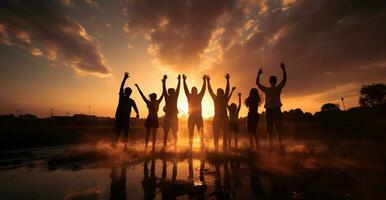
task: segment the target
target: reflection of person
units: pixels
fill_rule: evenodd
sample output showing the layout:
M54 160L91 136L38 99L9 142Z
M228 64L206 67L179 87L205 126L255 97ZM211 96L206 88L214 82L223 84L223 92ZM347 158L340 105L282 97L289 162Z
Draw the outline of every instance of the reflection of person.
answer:
M263 196L265 193L262 184L261 185L259 170L255 165L252 160L252 162L248 163L250 175L250 187L252 194L255 198L259 198Z
M131 92L132 94L132 90L129 86L124 89L124 86L126 81L129 77L129 73L126 72L123 79L120 87L119 96L119 100L115 116L116 118L115 123L114 130L116 134L112 144L115 148L115 146L119 139L120 133L123 132L125 138L125 142L124 143L125 149L127 148L127 144L128 134L130 126L130 116L132 107L135 110L137 119L139 116L138 110L134 100L130 98Z
M283 148L282 143L282 138L283 125L281 113L281 108L282 104L280 98L281 92L287 81L287 75L284 62L280 64L283 74L283 78L281 82L276 86L277 80L277 76L270 76L269 80L271 87L267 87L263 86L260 82L260 76L262 73L262 67L258 73L256 83L259 88L265 93L265 97L266 119L266 129L268 136L270 144L270 150L272 147L272 142L273 138L272 137L273 128L274 124L278 135L279 143L280 147Z
M216 153L218 150L218 145L219 135L220 131L222 131L223 137L223 147L224 153L227 149L227 145L228 133L227 127L228 125L227 112L227 108L229 100L233 92L233 91L237 88L233 87L231 92L229 91L230 89L229 83L230 75L226 73L225 77L227 81L225 92L222 88L217 89L217 94L214 94L210 82L210 77L207 77L208 87L209 93L211 96L214 102L215 112L212 124L212 126L214 137L214 142Z
M233 103L228 107L229 115L229 129L230 133L229 137L228 142L229 147L231 147L232 136L233 136L235 143L235 147L237 151L238 147L238 120L239 114L241 107L241 93L238 93L239 101L238 106L234 103Z
M126 167L122 165L120 175L119 175L117 170L114 166L114 169L113 167L110 175L111 182L110 189L110 200L126 200Z
M148 163L150 161L146 160L145 159L144 166L144 176L142 181L142 185L145 195L144 199L154 199L155 196L156 186L157 177L155 175L155 159L151 160L151 169L150 174L149 176Z
M165 113L163 128L164 132L164 142L163 140L164 145L163 150L166 150L169 130L171 130L173 134L174 140L174 146L176 152L177 147L177 143L178 121L178 113L177 102L179 94L180 88L180 83L181 75L178 75L178 83L176 89L170 87L167 91L166 88L166 83L167 75L164 75L163 82L162 80L163 89L163 93L165 97L165 105L164 109Z
M203 84L200 92L199 94L196 87L192 87L191 92L190 94L189 91L186 81L187 76L183 75L184 90L188 101L189 111L188 125L189 137L189 142L190 150L192 151L193 140L194 132L194 127L196 126L198 131L199 131L201 139L201 148L205 147L204 146L204 134L203 129L204 129L202 113L202 105L201 105L203 97L205 93L206 85L206 75L203 76Z
M257 127L259 120L258 108L260 104L261 101L260 96L257 89L253 87L250 91L249 97L245 100L245 104L248 108L247 123L247 130L249 134L250 147L253 149L254 147L254 139L256 143L256 147L259 148L259 140L257 132Z
M150 131L152 134L152 151L156 150L155 149L155 146L157 130L159 126L158 115L159 105L162 100L164 93L163 92L161 96L157 101L157 95L154 93L149 94L150 100L147 99L139 87L138 84L135 84L141 96L145 102L147 106L149 112L145 122L146 131L145 142L145 150L147 150L148 143L150 135Z

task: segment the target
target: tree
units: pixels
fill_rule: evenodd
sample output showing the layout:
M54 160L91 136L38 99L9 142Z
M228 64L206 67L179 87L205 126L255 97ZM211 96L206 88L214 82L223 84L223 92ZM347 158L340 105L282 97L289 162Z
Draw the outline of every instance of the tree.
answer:
M360 105L364 107L374 107L386 104L386 85L381 83L374 84L374 83L370 85L363 85L360 91L360 96L361 94L359 101Z
M339 104L328 103L324 104L321 108L321 112L337 111L340 111Z

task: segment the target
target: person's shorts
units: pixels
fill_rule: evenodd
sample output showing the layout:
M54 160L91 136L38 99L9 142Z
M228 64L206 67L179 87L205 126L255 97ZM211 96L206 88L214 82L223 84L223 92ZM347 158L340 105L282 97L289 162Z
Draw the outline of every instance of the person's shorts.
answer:
M148 128L157 128L159 127L159 123L158 118L147 118L145 121L145 127Z
M218 119L214 118L212 124L212 128L214 132L215 132L220 129L225 130L227 130L228 123L228 119L224 118L226 119Z
M238 123L236 122L229 122L229 131L231 132L238 133L238 128L239 130Z
M259 114L257 113L248 113L247 120L247 128L248 132L253 133L255 133L258 125L259 119Z
M283 124L282 120L282 116L280 107L276 108L267 108L266 111L266 131L270 133L272 133L273 129L273 125L275 124L276 129L280 129L279 132L282 128Z
M178 132L178 117L176 116L170 117L166 117L165 115L164 121L164 125L163 123L164 129L169 130L171 129L176 132L177 130Z
M188 119L188 128L194 128L195 124L197 127L197 129L199 129L203 128L203 120L202 116L198 116L190 115Z
M128 118L124 119L126 118L116 118L114 126L114 131L116 134L120 134L122 131L126 134L127 134L130 128L130 122Z

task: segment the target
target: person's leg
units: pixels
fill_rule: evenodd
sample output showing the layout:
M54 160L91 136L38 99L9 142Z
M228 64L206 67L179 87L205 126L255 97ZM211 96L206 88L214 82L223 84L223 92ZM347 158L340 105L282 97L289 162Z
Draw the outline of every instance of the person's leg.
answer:
M147 150L150 134L150 130L151 132L150 127L146 127L145 143L145 151Z
M192 119L190 118L192 117L189 117L188 121L188 125L189 141L189 146L191 152L192 150L193 140L194 128L194 124Z
M168 118L165 117L164 119L163 130L164 134L163 141L163 150L166 150L167 145L168 135L170 128L170 123L168 119Z
M155 151L156 137L157 132L157 128L154 127L152 131L152 151Z
M280 148L284 148L282 142L283 127L283 123L281 111L279 108L277 111L276 121L275 128L276 126L276 131L278 136L278 140Z
M234 135L235 147L237 151L238 148L238 126L234 131Z
M228 148L228 129L227 125L228 125L226 121L224 121L226 120L222 121L221 126L221 130L223 134L223 151L226 152Z
M173 121L172 134L173 132L174 142L174 150L177 151L178 134L178 118L176 117Z
M124 145L124 150L127 150L128 138L129 129L128 128L124 130L123 131L124 137L123 141Z
M253 149L254 149L254 142L253 133L251 129L248 130L249 141L250 147L248 148Z
M114 134L112 142L112 147L115 148L119 140L121 130L116 128L114 131L115 134Z
M271 151L272 149L273 137L272 133L273 129L273 121L272 110L270 109L266 109L266 129L267 137L269 141L269 150Z
M215 151L218 152L218 144L219 134L218 136L219 132L219 129L217 120L214 120L212 124L213 135L214 143Z
M198 132L199 132L201 145L201 150L203 150L205 146L204 141L204 126L202 117L200 117L197 122L196 124Z

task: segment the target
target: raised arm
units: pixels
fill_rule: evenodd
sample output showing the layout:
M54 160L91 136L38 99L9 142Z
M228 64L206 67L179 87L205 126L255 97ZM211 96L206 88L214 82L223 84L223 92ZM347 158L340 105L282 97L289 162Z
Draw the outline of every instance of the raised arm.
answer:
M166 82L167 77L168 79L167 75L164 75L162 81L162 95L167 95Z
M229 83L230 75L228 72L225 76L226 80L226 84L225 95L228 96L229 95L230 85Z
M237 106L238 113L240 111L241 107L241 93L238 93L238 98L239 96L238 101L238 108Z
M213 92L210 82L210 78L211 77L207 76L207 80L209 93L213 100L215 98L216 96Z
M281 63L280 67L281 67L283 74L283 78L279 85L279 87L284 87L287 81L287 75L285 65L284 63Z
M203 83L200 93L199 94L202 98L204 96L206 88L206 83L207 75L204 75L203 78Z
M187 78L186 74L183 74L183 81L184 91L187 97L190 95L188 87L186 82L186 78Z
M162 93L160 97L157 101L157 103L160 103L165 95L165 93Z
M124 77L121 83L120 88L119 94L122 95L124 94L124 86L126 81L129 77L129 73L127 72L125 72L124 75Z
M259 89L263 91L264 92L265 92L267 88L260 83L260 77L262 73L262 68L260 68L258 72L257 79L256 78L256 83Z
M135 84L135 85L137 88L142 98L145 102L145 103L149 103L150 102L145 96L139 87L138 84Z
M181 75L179 74L177 78L178 80L177 86L176 89L176 97L178 97L180 90L180 85Z
M133 108L136 113L136 118L139 118L139 112L136 104L134 100L132 101L133 105Z
M236 88L237 87L233 87L229 95L227 100L229 101L233 93Z

